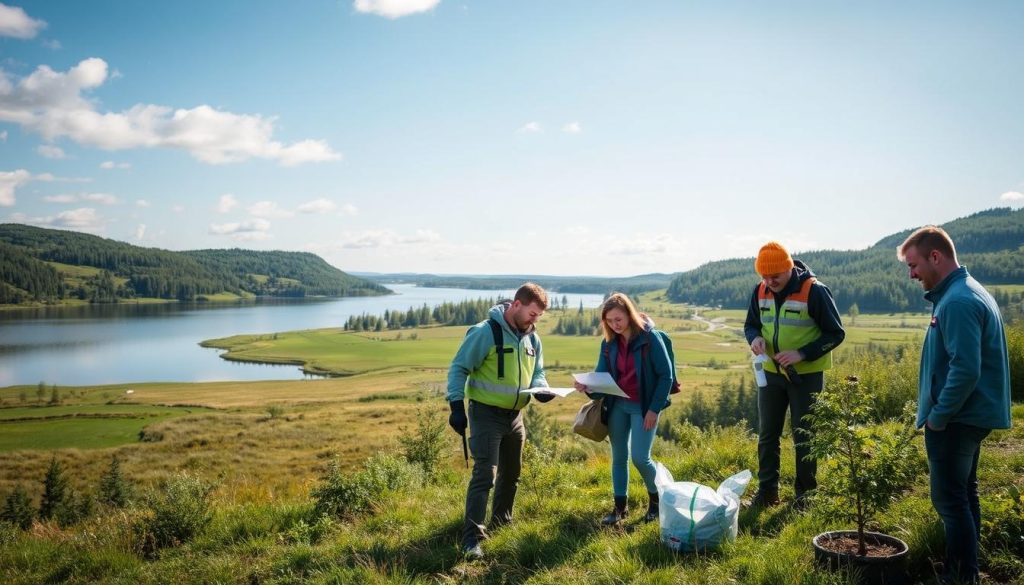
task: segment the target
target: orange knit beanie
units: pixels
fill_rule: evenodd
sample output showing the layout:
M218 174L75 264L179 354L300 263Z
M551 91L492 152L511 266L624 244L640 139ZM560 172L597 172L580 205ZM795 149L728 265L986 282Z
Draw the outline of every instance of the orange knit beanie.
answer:
M755 270L762 276L781 273L794 268L794 263L790 255L782 245L775 241L771 241L762 246L755 261Z

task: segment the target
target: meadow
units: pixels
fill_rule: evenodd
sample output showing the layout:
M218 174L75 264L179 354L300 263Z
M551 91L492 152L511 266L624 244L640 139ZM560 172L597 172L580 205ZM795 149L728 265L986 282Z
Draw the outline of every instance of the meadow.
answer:
M741 512L739 540L714 553L678 556L659 544L658 526L631 519L621 529L601 529L598 521L610 503L608 446L588 442L567 430L581 399L574 396L529 408L527 424L530 436L515 522L484 543L485 561L465 563L457 554L467 474L458 437L446 429L445 381L448 363L466 327L430 327L411 330L355 333L336 329L272 333L210 341L236 359L305 364L306 369L340 376L317 380L184 384L140 384L113 386L60 388L61 403L52 405L32 387L0 388L0 496L21 486L38 503L47 467L55 457L64 466L72 488L83 494L95 490L114 455L132 488L134 505L99 512L74 525L37 521L28 531L0 528L0 579L4 582L229 583L845 583L847 578L818 571L813 564L809 538L825 529L840 528L814 510L801 514L786 507ZM714 486L737 470L756 469L756 437L741 425L700 430L679 418L688 397L699 391L713 398L725 381L748 376L749 362L742 334L743 311L718 311L668 304L652 293L641 304L673 338L683 391L664 418L673 433L656 441L655 454L677 477ZM984 569L993 583L1024 583L1024 427L1024 407L1016 405L1013 429L992 434L982 459ZM908 493L881 516L878 526L911 544L911 581L930 583L941 551L941 526L928 501L924 469ZM183 476L210 486L197 498L210 504L204 528L177 545L152 549L141 529L154 514L155 499ZM848 326L848 340L837 353L837 362L869 347L918 346L928 316L918 315L858 315ZM550 384L569 386L572 372L591 370L597 357L597 337L551 336L558 314L552 311L541 327ZM322 505L331 486L343 486L348 508L324 515ZM425 468L409 460L410 445L437 447L436 461ZM783 485L793 482L792 445L783 445ZM632 501L642 504L644 488L634 472L630 489ZM353 489L364 484L375 487L364 493Z

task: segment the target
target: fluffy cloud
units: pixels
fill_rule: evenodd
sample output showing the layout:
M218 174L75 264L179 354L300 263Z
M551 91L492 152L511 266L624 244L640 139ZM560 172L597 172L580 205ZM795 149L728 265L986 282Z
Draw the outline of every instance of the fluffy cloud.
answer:
M59 147L51 145L41 145L37 147L37 151L42 157L53 159L64 159L66 156L64 151Z
M562 131L566 133L570 133L574 134L582 132L582 128L580 122L571 122L566 124L562 126Z
M105 170L120 169L127 169L131 168L131 164L124 162L119 163L112 161L103 161L98 167Z
M247 210L249 214L255 217L270 218L284 218L294 216L293 212L278 207L277 203L269 201L260 201L248 207Z
M413 14L431 10L439 4L441 0L354 0L353 7L357 12L374 14L388 18L394 19Z
M177 109L153 104L138 104L121 112L101 112L82 94L102 85L108 78L108 64L100 58L88 58L63 73L42 65L29 75L13 83L0 70L0 121L13 122L50 140L65 137L84 145L110 150L137 148L172 148L184 150L199 160L211 164L223 164L258 158L273 160L284 166L293 166L303 163L337 160L342 157L324 141L307 139L287 145L272 139L274 119L257 115L237 114L202 105L189 109Z
M140 200L136 200L136 206L139 207L146 208L151 206L151 204L149 201L142 199L138 199Z
M115 205L118 201L117 197L113 195L104 193L82 193L78 194L62 194L47 196L43 197L44 201L52 203L73 203L81 201L88 201L98 203L104 205Z
M135 235L135 239L139 241L143 240L146 230L146 224L139 224L136 229Z
M8 137L8 133L5 129L4 131L0 131L0 142L6 142Z
M1000 197L1000 200L1004 202L1016 203L1024 201L1024 193L1013 191L1003 193Z
M344 204L338 214L340 216L354 216L358 214L358 209L355 205L349 204Z
M99 233L104 231L106 221L93 208L80 208L61 212L55 216L31 217L21 213L16 213L9 216L12 221L46 227L61 228L93 233Z
M221 214L230 212L230 211L239 204L233 194L224 194L219 199L217 210Z
M539 122L532 121L525 124L517 130L517 133L539 133L543 131L543 129Z
M301 204L297 208L298 213L310 214L325 214L334 211L337 207L333 201L324 198L321 198Z
M41 20L31 18L22 8L10 6L0 3L0 37L10 37L22 39L30 39L35 37L39 31L47 26L46 22Z
M0 206L12 206L16 203L15 191L22 185L28 182L32 178L30 173L25 168L13 171L0 171Z
M380 248L397 245L411 245L437 242L441 240L440 235L431 230L417 230L412 234L403 235L391 230L367 230L359 232L351 232L343 234L339 247L346 249Z
M255 219L243 222L235 222L220 224L211 224L209 227L209 233L215 235L226 235L238 241L250 241L267 239L269 236L268 232L271 226L269 221L262 219Z

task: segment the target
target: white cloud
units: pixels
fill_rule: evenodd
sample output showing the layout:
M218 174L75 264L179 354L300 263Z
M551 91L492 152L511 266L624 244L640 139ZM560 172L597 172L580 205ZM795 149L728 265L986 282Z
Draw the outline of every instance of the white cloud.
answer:
M0 37L10 37L22 39L30 39L35 37L39 31L47 26L46 22L41 20L31 18L22 8L10 6L0 3Z
M310 214L324 214L329 213L335 210L337 206L333 201L325 198L319 198L299 205L296 209L299 213Z
M1013 191L1003 193L1000 197L1000 201L1014 203L1020 202L1024 201L1024 193Z
M686 242L678 239L672 234L639 234L631 239L613 239L608 245L608 253L615 255L638 256L644 256L664 254L687 247Z
M64 159L66 156L64 151L59 147L52 145L41 145L37 147L37 152L43 157L51 159Z
M140 200L136 200L136 206L145 208L151 206L151 204L149 201L142 199L138 199Z
M357 12L374 14L388 18L393 19L417 13L430 11L440 3L440 0L354 0L353 7Z
M82 177L60 177L56 176L51 173L40 173L40 174L32 176L32 180L43 182L58 182L81 183L87 183L92 182L92 178Z
M368 230L357 232L347 232L343 234L339 246L343 249L357 249L390 247L388 246L418 244L440 242L441 236L432 230L417 230L412 234L402 235L392 230L383 230Z
M355 205L349 204L344 204L338 214L340 216L354 216L358 214L358 209Z
M99 233L104 231L106 221L93 208L79 208L59 213L55 216L31 217L23 213L11 214L10 219L16 222L48 227L71 229L77 231Z
M174 213L179 214L183 213L185 211L185 207L184 206L179 204L171 205L171 209Z
M220 196L217 207L217 211L222 214L230 212L235 207L238 205L238 200L233 196L235 195L228 193Z
M525 124L517 130L517 133L538 133L543 132L542 126L538 122L532 121Z
M57 195L44 196L43 199L45 202L52 203L73 203L78 201L78 196L71 194L59 194Z
M146 224L139 224L136 229L135 234L135 239L140 241L144 238L146 230Z
M255 217L272 218L284 218L294 216L293 212L278 207L277 203L269 201L260 201L248 207L247 210L249 214Z
M8 137L8 133L5 129L4 131L0 131L0 142L6 142Z
M52 50L59 50L63 47L60 41L55 39L49 39L42 41L42 45L46 48Z
M562 131L566 133L570 133L574 134L582 132L582 128L580 122L571 122L566 124L562 126Z
M112 161L103 161L98 167L105 170L120 169L127 169L131 168L131 164L126 162L122 162L120 163Z
M16 203L15 191L22 185L26 183L32 178L30 172L24 169L19 169L14 171L0 171L0 206L12 206Z
M115 205L118 201L117 197L113 195L104 193L86 193L81 196L82 199L86 201L90 201L99 203L103 205Z
M89 57L63 73L43 65L13 85L0 70L0 121L13 122L50 140L65 136L80 144L110 150L137 148L171 148L184 150L200 161L211 164L223 164L258 158L273 160L284 166L293 166L303 163L337 160L342 157L323 140L303 140L287 145L272 139L275 119L259 115L237 114L202 105L189 109L175 109L162 105L138 104L121 112L101 112L83 93L101 86L108 78L108 64L102 59Z
M270 222L264 219L259 218L241 222L233 222L221 224L210 224L209 229L209 233L215 235L226 235L238 241L244 241L263 240L269 237L268 232L271 226Z

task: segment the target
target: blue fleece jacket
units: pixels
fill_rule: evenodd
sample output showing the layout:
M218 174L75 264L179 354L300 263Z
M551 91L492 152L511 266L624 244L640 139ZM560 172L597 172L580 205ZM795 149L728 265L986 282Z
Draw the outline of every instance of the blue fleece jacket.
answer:
M936 286L925 294L925 298L933 303L932 318L925 338L921 357L917 422L918 428L927 422L932 428L942 430L950 421L991 429L1010 428L1010 393L1008 355L1003 323L995 300L962 266L948 275Z

